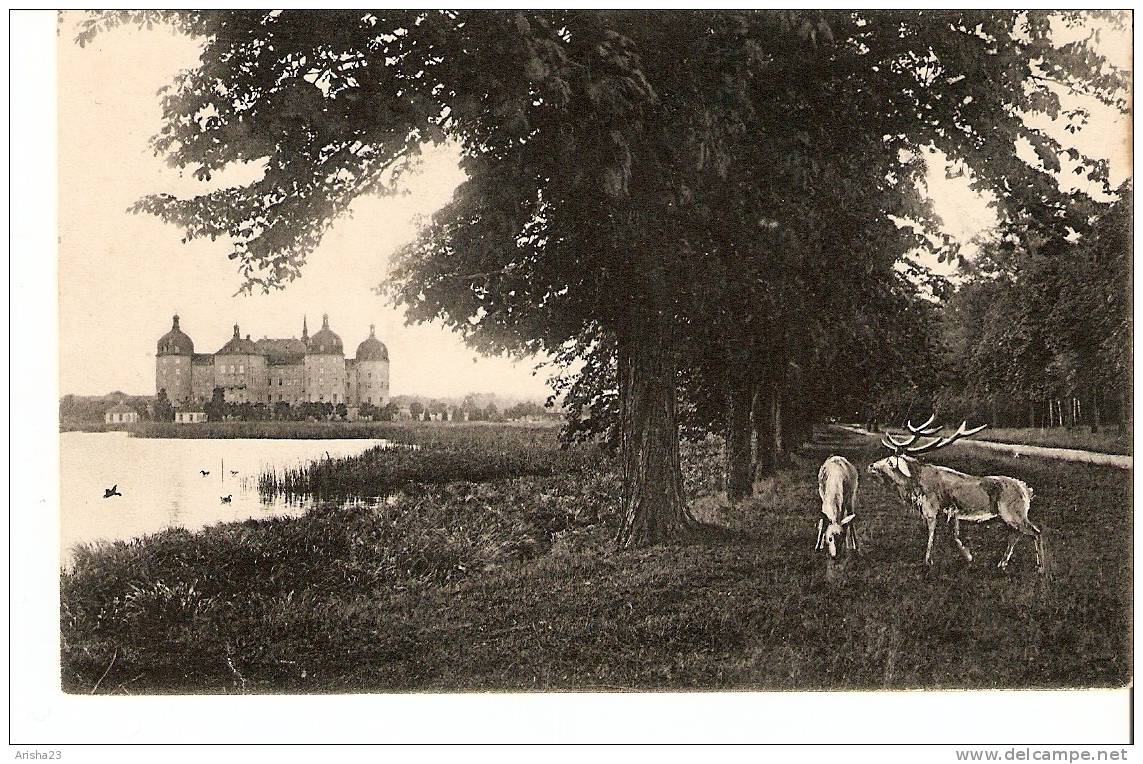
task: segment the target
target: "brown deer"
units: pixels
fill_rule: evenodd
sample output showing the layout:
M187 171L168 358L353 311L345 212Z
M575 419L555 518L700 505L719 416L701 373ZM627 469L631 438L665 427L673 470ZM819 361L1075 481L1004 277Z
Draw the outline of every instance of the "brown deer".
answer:
M941 512L952 525L954 543L967 563L972 561L972 554L960 538L960 521L983 522L999 517L1011 528L1007 550L998 563L999 568L1006 569L1018 541L1026 535L1034 539L1038 572L1045 573L1044 547L1041 530L1028 519L1033 490L1021 480L1005 476L971 476L946 467L919 462L916 456L941 449L962 438L984 430L986 424L969 430L965 421L951 436L940 437L941 426L932 426L935 415L917 428L908 421L909 436L900 441L887 434L881 442L893 454L870 465L869 473L894 486L904 504L918 510L928 525L928 538L924 564L932 565L932 551L937 521ZM927 442L917 443L922 438L932 438Z

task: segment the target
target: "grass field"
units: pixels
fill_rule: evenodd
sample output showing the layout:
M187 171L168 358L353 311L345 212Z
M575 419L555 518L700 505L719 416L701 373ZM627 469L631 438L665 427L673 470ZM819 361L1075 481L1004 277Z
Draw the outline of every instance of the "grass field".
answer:
M1094 433L1086 426L1069 429L1061 427L1053 428L988 428L972 436L971 440L983 440L1002 443L1082 450L1121 455L1131 455L1133 451L1132 435L1130 431L1113 428L1104 428ZM890 427L888 431L897 435L905 435L907 431L903 428ZM956 425L952 424L945 428L945 434L951 434Z
M1072 429L1062 428L1008 428L988 429L972 437L992 441L1030 445L1087 450L1115 454L1130 455L1133 451L1132 437L1130 432L1110 427L1092 433L1089 427L1077 427Z
M375 507L315 509L303 518L225 524L194 534L178 530L80 552L62 580L62 683L68 692L354 692L369 691L1077 687L1126 685L1130 678L1131 554L1130 474L1116 469L979 455L953 447L938 461L966 471L1019 476L1036 489L1032 518L1046 530L1052 575L1036 576L1031 546L1020 546L1007 574L994 569L1004 543L1004 529L987 525L965 529L977 562L964 566L942 526L933 570L923 569L924 525L863 471L880 454L868 439L832 431L798 455L792 466L757 486L757 497L730 507L716 495L720 446L714 439L685 448L686 483L697 515L730 529L729 539L620 553L612 550L619 486L610 461L593 453L569 457L558 449L552 430L491 428L485 437L507 439L553 466L549 473L514 476L501 471L488 480L407 485ZM848 455L862 471L859 511L864 556L846 562L831 580L813 546L817 506L815 469L830 452ZM420 456L456 447L424 435ZM475 442L471 458L479 461L486 448Z

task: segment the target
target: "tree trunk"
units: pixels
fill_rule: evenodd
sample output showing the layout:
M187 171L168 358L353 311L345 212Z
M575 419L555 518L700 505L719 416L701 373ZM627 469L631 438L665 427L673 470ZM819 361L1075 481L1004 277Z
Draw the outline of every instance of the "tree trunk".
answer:
M774 464L778 466L784 463L786 458L786 450L784 434L785 428L784 420L785 416L783 393L779 384L773 388L771 399L771 419L773 430L773 442Z
M786 391L783 395L782 420L781 426L784 455L788 458L791 453L796 450L808 439L808 435L812 429L804 404L796 393Z
M699 525L686 509L680 460L676 394L676 358L669 333L653 319L633 326L641 330L619 339L621 412L623 479L623 520L617 540L620 548L650 545L683 536Z
M1031 428L1035 428L1036 424L1035 413L1035 409L1034 402L1029 401L1028 406L1029 424L1027 425Z
M766 380L755 383L752 415L755 438L755 480L770 475L776 465L776 440L774 392L773 385Z
M1097 388L1093 387L1091 391L1091 397L1092 405L1091 409L1092 427L1092 432L1098 432L1101 425L1100 417L1101 419L1099 404L1099 393Z
M727 498L732 502L752 494L753 483L751 438L752 430L751 415L753 394L749 354L745 352L732 352L728 354L726 376L725 484Z
M991 425L994 429L998 427L998 407L996 397L993 395L990 399L991 412Z

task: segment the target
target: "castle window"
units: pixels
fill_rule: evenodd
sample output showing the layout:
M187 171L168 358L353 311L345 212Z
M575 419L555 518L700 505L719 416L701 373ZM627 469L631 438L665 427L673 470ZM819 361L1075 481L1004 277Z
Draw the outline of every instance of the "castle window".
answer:
M242 365L240 364L238 368L238 373L240 374L244 373L244 365Z

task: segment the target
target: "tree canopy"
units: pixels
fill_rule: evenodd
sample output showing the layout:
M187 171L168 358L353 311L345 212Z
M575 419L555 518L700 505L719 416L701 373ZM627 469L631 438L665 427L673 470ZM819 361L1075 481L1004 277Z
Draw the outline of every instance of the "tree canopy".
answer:
M694 388L724 386L738 444L762 384L786 397L793 388L812 390L855 342L894 337L916 326L894 266L919 246L949 257L956 253L925 197L922 183L931 156L942 155L992 197L1005 224L1038 231L1084 233L1093 222L1092 206L1057 183L1064 164L1107 190L1107 164L1063 145L1029 118L1041 114L1079 130L1087 116L1082 108L1065 108L1061 93L1074 93L1125 109L1126 76L1103 62L1089 37L1061 44L1061 29L1082 27L1096 12L1002 11L545 11L107 12L90 18L81 42L113 23L168 21L205 41L200 66L181 75L163 97L164 120L154 149L204 179L233 163L258 163L265 171L252 183L185 199L156 194L137 206L183 226L187 237L228 238L247 288L273 289L296 277L328 227L361 194L394 192L427 142L458 145L466 180L397 258L387 290L412 321L441 320L481 350L593 357L587 368L615 375L598 390L614 390L625 485L624 543L655 541L690 529L678 463L677 387L688 370L699 370ZM1021 160L1019 147L1031 147L1035 161Z

